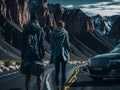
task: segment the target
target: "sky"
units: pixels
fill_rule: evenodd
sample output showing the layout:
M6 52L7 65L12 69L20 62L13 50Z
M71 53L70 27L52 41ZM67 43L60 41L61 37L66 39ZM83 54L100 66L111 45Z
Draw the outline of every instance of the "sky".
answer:
M61 4L63 7L70 8L79 8L88 15L90 16L94 16L94 15L98 14L102 16L109 16L116 15L120 15L120 0L47 0L48 3L55 3L53 4L57 3Z

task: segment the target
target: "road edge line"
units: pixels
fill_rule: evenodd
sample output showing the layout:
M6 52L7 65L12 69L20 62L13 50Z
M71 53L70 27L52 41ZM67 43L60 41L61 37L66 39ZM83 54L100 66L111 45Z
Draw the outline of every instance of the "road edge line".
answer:
M3 75L0 76L0 78L1 78L12 75L18 73L20 71L16 71L14 72Z
M65 86L65 90L67 90L69 87L70 89L70 87L75 81L75 75L76 77L79 71L79 67L80 69L79 65L78 67L75 68L77 69L75 69L73 74L70 79L69 79L67 83L70 84Z

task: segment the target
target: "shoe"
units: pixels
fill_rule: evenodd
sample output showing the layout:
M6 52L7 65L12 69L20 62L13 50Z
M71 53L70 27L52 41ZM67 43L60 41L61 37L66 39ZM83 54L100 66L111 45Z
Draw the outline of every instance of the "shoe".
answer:
M59 84L57 87L57 90L61 90L61 88Z
M25 84L25 86L26 90L30 90L30 85L29 84Z
M61 90L65 90L64 87L65 89L65 85L62 85Z
M40 90L41 86L38 86L38 90Z

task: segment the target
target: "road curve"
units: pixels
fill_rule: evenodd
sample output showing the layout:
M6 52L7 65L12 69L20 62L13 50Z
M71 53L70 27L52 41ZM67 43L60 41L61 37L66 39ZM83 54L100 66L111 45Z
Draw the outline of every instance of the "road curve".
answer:
M0 74L0 90L25 90L24 84L25 80L25 76L23 75L18 71L11 71L13 72L3 73L5 74ZM41 90L55 90L54 73L54 67L53 65L49 65L45 67L45 69L44 78L43 78ZM73 73L76 67L76 65L69 65L68 63L67 68L67 81L69 80ZM36 85L36 77L34 76L32 76L31 81L31 90L37 90Z
M95 81L90 77L89 76L88 72L83 71L81 66L79 70L79 71L74 83L72 83L72 84L68 90L120 90L120 80L118 80L114 78L104 78L103 81L98 81L100 82L96 81Z
M120 80L117 80L113 78L105 78L103 81L99 82L93 81L92 78L89 77L87 72L84 72L82 69L82 65L72 65L68 64L67 67L67 81L66 81L68 84L66 89L64 90L120 90ZM23 75L18 71L13 71L15 72L10 72L2 74L0 74L0 90L25 90L24 84L25 80L25 76ZM46 65L46 68L44 76L42 83L42 85L41 90L56 90L55 86L54 73L54 67L52 65L48 65L47 67ZM32 76L31 83L31 90L37 90L36 85L36 77Z

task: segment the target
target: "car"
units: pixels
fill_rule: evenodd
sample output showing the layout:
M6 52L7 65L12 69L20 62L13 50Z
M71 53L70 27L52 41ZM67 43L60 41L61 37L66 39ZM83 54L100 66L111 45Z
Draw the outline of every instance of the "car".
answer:
M109 77L120 78L120 44L118 45L116 46L118 47L116 47L108 53L97 55L89 59L88 58L87 71L89 72L89 76L93 78L93 79L98 81L103 80L103 78Z

